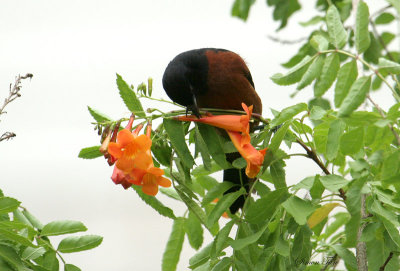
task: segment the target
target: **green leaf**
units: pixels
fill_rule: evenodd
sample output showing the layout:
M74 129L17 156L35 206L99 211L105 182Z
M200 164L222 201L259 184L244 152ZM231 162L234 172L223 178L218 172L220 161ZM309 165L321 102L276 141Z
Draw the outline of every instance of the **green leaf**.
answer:
M288 196L287 190L285 188L279 189L273 191L269 193L265 196L255 201L254 203L250 204L245 214L248 221L253 224L261 224L266 222L271 217L282 201L284 201ZM268 208L264 207L268 206Z
M240 250L248 246L257 242L257 241L267 229L269 224L267 222L260 230L246 237L234 240L230 242L231 247L235 250Z
M30 222L19 209L15 209L17 210L14 210L13 215L14 221L20 221L22 223L31 227L33 227L33 226Z
M210 270L213 271L229 271L229 267L231 267L232 263L232 259L228 257L224 257Z
M70 264L65 264L64 267L64 271L81 271L81 269L74 265Z
M299 227L299 231L297 232L293 241L293 246L291 252L292 253L291 257L296 260L302 259L300 260L307 262L308 262L310 258L312 250L312 244L310 241L312 234L312 233L308 227L304 225L304 226Z
M195 141L196 147L200 152L202 159L204 167L208 170L212 169L211 168L211 163L210 154L207 148L207 146L202 137L199 131L198 125L195 125Z
M321 222L328 217L329 213L336 207L340 205L339 203L328 203L324 205L315 210L311 216L308 219L307 223L310 228L312 228L319 224Z
M285 188L283 189L287 188L287 186L285 178L285 171L284 166L285 168L285 163L282 159L272 163L270 166L270 171L272 179L273 182L276 189Z
M334 92L335 93L334 98L335 108L339 108L346 96L347 96L352 85L357 78L358 74L358 72L356 60L353 60L343 65L339 70L337 80Z
M391 13L383 12L385 13L381 13L375 20L375 24L379 25L380 24L388 24L392 22L395 18Z
M400 72L400 64L397 63L386 59L384 58L379 58L379 63L378 65L380 70L383 70L389 73L395 74L399 74Z
M20 244L24 246L34 247L38 247L36 245L32 244L32 243L28 238L24 236L19 234L12 230L0 228L0 239L4 239L8 240L13 241Z
M207 224L210 228L217 222L224 212L226 212L228 209L238 197L245 193L244 188L239 189L241 190L231 193L229 193L223 196L217 203L214 208L208 216L207 223Z
M319 97L320 97L331 87L337 76L338 71L340 67L340 59L338 54L336 53L332 53L328 56L327 56L325 60L323 65L321 74L319 78L316 82L314 88L314 96Z
M323 51L328 49L329 45L329 43L327 39L323 36L319 34L315 35L311 38L310 43L314 48L315 50L319 51Z
M43 257L43 261L42 264L45 269L46 267L46 271L48 270L55 271L59 271L59 262L57 258L57 255L55 251L49 251L45 253Z
M4 197L0 197L0 214L4 214L7 213L12 212L17 209L20 204L20 202L14 198L6 197L2 196Z
M15 270L22 271L27 271L31 269L27 269L29 268L24 267L23 263L20 258L18 254L16 253L14 249L8 246L0 244L0 259L4 260L6 262Z
M399 16L400 14L400 2L397 0L385 0L392 5L396 10Z
M33 226L34 227L40 230L43 228L43 224L34 216L26 209L25 208L22 212L23 214L29 221Z
M290 119L291 119L298 114L308 109L307 104L303 103L298 103L298 104L288 107L282 110L275 119L272 120L270 124L270 127L275 127L281 124Z
M100 112L94 109L89 106L88 105L88 110L91 115L96 121L100 123L110 121L112 120L107 116Z
M188 217L185 222L185 231L186 231L189 242L189 243L194 249L198 250L201 246L203 242L203 229L199 220L193 213L189 211Z
M290 126L291 122L292 121L287 121L285 124L278 129L271 140L271 141L268 147L268 151L276 152L279 148Z
M335 220L328 225L327 226L322 236L325 240L326 239L332 235L334 233L341 227L345 224L347 223L350 218L350 214L348 213L340 212L342 213L336 213L334 216Z
M140 117L144 117L146 116L142 106L140 102L135 93L129 86L122 78L119 74L117 74L117 78L116 80L119 91L119 93L125 104L128 109L136 115Z
M237 17L245 21L247 20L251 6L254 4L255 0L235 0L231 10L231 14L233 17Z
M59 244L57 250L63 253L70 253L82 251L91 249L96 247L102 243L103 237L95 235L85 235L80 237L74 236L68 237L63 239Z
M183 202L186 204L190 211L191 211L198 217L202 224L206 226L207 228L206 219L206 215L202 208L191 198L186 195L179 187L176 187L176 190L178 193Z
M273 13L273 19L276 21L281 21L281 23L278 29L279 30L285 27L287 23L289 18L293 13L301 8L301 7L297 0L287 0L283 1L267 0L267 4L270 6L275 6Z
M230 165L226 160L223 148L223 145L221 141L221 137L217 134L217 132L215 128L205 124L197 123L198 128L201 135L208 149L208 151L211 155L212 157L219 166L225 169L230 167Z
M176 218L174 214L173 210L167 207L156 198L156 197L148 195L143 192L142 191L141 187L133 185L132 187L143 201L150 206L160 214L164 216L169 218L174 219Z
M93 147L89 147L81 149L78 155L79 158L88 159L92 159L97 158L103 156L103 155L99 150L101 146L91 146Z
M212 202L212 201L220 196L229 189L235 185L231 182L221 182L223 183L219 183L210 189L207 194L203 197L202 204L204 206Z
M303 60L292 68L284 75L280 73L274 74L271 78L272 81L279 85L290 85L296 83L300 81L303 75L307 70L309 66L315 58L307 55L303 59Z
M305 22L301 22L299 23L300 25L305 27L306 26L314 25L324 20L324 18L320 16L315 16L313 17L309 20Z
M324 62L325 58L324 55L318 55L314 60L302 77L299 83L298 82L297 90L300 90L309 85L312 81L320 76Z
M352 268L357 269L357 261L353 253L348 249L338 244L334 244L336 245L332 245L332 247L338 255L339 257L343 259L346 265L346 266L350 266Z
M338 153L339 147L339 140L344 131L345 127L345 123L340 119L335 119L337 120L332 121L329 128L328 133L326 149L326 159L330 161L334 160L336 157Z
M43 255L46 251L47 250L43 247L39 247L35 248L32 247L28 247L23 251L22 255L22 259L27 260L33 260Z
M190 268L193 269L198 266L206 262L210 257L210 252L214 243L214 240L213 242L202 248L202 249L189 259Z
M172 145L181 159L183 164L188 168L192 168L195 163L193 158L186 144L185 136L183 127L183 123L179 121L170 119L163 119L163 121L164 127L170 139Z
M310 203L312 202L301 199L296 196L292 196L284 202L283 201L282 205L286 210L286 211L292 215L295 220L297 224L302 225L306 224L307 221L307 217L315 210L315 207Z
M347 38L347 34L345 30L341 21L340 15L337 9L334 5L330 5L330 6L327 11L326 20L328 29L328 33L330 38L330 42L337 48L341 48L342 47L346 44Z
M343 101L342 105L341 105L338 114L339 112L339 117L342 117L350 115L353 111L357 109L364 101L368 92L369 92L371 84L371 77L369 76L365 76L356 80L353 84L348 94Z
M85 231L87 230L83 223L78 221L73 221L63 220L61 221L54 221L49 223L45 225L44 226L41 232L42 237L43 236L51 236L60 235L78 232Z
M341 176L333 174L329 175L323 176L320 176L320 180L322 184L323 184L325 188L332 192L336 192L341 188L348 184L349 182Z
M217 258L220 254L222 250L228 246L227 242L229 239L229 235L235 222L234 220L231 220L220 230L219 231L215 238L210 254L212 258Z
M348 132L343 134L340 139L340 150L342 154L347 155L351 155L355 154L363 147L364 139L364 127L358 127L354 129L349 131Z
M360 0L357 8L356 19L355 36L355 40L356 48L359 54L361 54L367 50L370 45L371 40L370 39L368 28L369 22L369 9L367 5L367 4Z
M314 106L311 108L310 115L310 119L315 121L316 120L321 120L326 114L326 110L325 110L319 106Z
M175 271L179 260L183 244L185 233L185 218L179 217L174 220L171 233L164 252L162 260L162 271Z

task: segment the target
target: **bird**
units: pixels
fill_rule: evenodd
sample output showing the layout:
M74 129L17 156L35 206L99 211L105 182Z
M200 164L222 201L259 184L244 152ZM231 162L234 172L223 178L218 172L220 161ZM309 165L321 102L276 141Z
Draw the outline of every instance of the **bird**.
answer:
M169 62L165 70L162 80L163 88L171 100L181 105L186 107L187 111L191 111L195 116L200 117L199 108L210 108L230 110L242 110L242 102L249 106L253 104L253 113L262 114L262 102L255 89L254 83L250 71L245 62L239 55L229 50L217 48L202 48L187 51L179 54ZM237 184L225 192L225 194L238 191L242 183L248 193L250 180L245 173L245 169L228 168L224 170L223 176L223 180ZM231 213L236 213L238 209L243 207L245 200L245 196L241 195L230 207ZM231 163L236 159L240 157L240 153L226 153L226 160Z

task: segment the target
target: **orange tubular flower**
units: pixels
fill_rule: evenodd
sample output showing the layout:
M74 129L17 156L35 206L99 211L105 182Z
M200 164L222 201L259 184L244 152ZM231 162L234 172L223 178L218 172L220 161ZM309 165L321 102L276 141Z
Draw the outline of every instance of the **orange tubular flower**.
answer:
M247 163L246 171L246 175L250 178L255 178L259 172L261 167L263 163L267 148L260 150L256 150L250 143L250 138L246 136L242 136L239 132L227 131L228 134L237 150L246 161Z
M194 116L181 116L177 117L178 120L185 121L192 121L199 122L220 128L227 130L245 133L249 133L249 122L251 117L253 106L247 107L243 102L242 105L243 108L247 115L220 115L203 117L199 119Z

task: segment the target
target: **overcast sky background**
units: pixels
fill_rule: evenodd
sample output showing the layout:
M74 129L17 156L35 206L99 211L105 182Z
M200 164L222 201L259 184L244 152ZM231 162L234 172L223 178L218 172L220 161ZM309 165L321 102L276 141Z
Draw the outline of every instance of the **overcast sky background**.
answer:
M117 72L129 83L136 86L150 76L154 79L153 96L167 98L162 88L161 79L166 65L178 53L195 48L210 47L225 48L236 52L244 58L252 73L256 88L263 102L264 116L271 117L270 108L279 110L298 102L307 102L312 93L310 89L303 91L293 99L288 98L294 87L281 87L273 84L269 77L285 70L279 65L293 55L300 45L283 46L272 41L266 37L270 35L286 39L297 39L308 35L310 30L298 26L298 21L306 21L316 14L311 5L289 20L290 27L278 33L273 32L280 25L272 20L272 9L266 7L265 1L257 1L246 23L230 16L232 0L172 0L125 0L107 1L103 0L69 1L39 0L35 1L16 0L3 2L0 11L0 102L7 95L9 85L17 74L33 73L33 79L23 81L22 96L7 107L8 114L1 117L0 132L13 131L18 135L14 139L0 144L0 187L7 196L15 197L44 223L59 219L80 220L88 227L88 234L104 235L103 243L97 249L65 256L66 261L76 265L85 271L110 270L118 271L137 270L160 270L162 256L173 221L159 215L139 199L133 190L126 191L112 183L110 178L112 170L103 159L89 160L78 159L77 155L82 147L98 145L99 139L91 124L92 120L87 110L87 104L114 118L128 117L129 113L119 96L115 82ZM287 183L292 184L318 171L312 162L301 158L290 160L287 169ZM186 241L178 270L185 270L188 265L188 260L194 253ZM176 209L175 215L182 215L185 209L183 205L158 195L161 200ZM165 106L153 103L144 103L144 107L163 106L163 110L175 110L172 105ZM390 95L377 95L376 100L384 104L390 100ZM381 1L366 1L378 5ZM55 244L60 240L53 238Z

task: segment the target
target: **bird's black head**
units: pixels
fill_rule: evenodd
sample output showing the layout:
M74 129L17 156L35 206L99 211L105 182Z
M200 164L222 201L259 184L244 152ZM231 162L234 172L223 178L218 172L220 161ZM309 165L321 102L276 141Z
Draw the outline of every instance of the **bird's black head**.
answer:
M164 73L162 81L164 89L169 97L175 102L184 106L193 106L196 95L207 91L208 60L205 54L204 54L207 49L196 49L198 50L193 50L182 53L175 57L168 65Z

